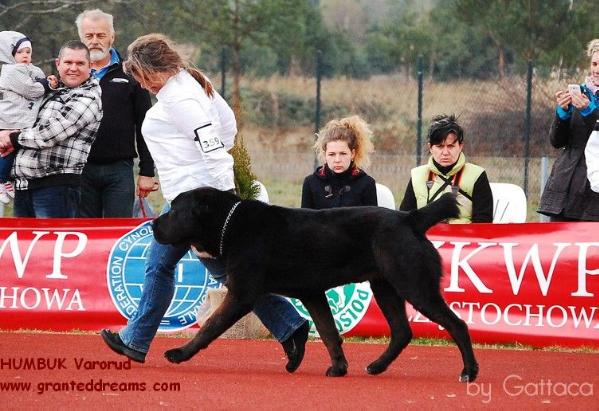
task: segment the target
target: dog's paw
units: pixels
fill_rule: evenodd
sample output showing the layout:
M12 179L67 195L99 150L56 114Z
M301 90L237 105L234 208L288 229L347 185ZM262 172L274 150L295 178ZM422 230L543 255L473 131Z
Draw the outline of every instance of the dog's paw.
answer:
M377 375L383 372L387 369L387 366L378 361L374 361L369 365L366 368L367 373L371 375Z
M332 366L328 368L326 372L326 376L331 377L341 377L346 375L347 373L347 367L334 367Z
M172 349L165 352L164 356L169 362L178 364L189 359L190 357L184 353L186 352L180 348L175 348L177 349Z
M477 377L479 369L477 363L473 368L469 370L466 368L463 369L459 377L459 382L466 383L471 383L475 381Z

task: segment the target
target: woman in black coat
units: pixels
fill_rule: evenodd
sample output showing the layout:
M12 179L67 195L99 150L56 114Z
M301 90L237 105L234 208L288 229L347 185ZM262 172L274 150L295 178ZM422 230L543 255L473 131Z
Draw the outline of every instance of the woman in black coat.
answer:
M587 53L591 60L590 74L577 91L559 90L555 94L557 105L554 119L549 135L552 146L563 149L553 166L551 173L542 195L538 212L550 216L552 221L599 221L599 193L592 192L588 179L584 151L591 132L599 116L599 38L589 42Z
M303 184L301 208L321 209L354 206L378 206L377 200L375 180L360 168L368 163L368 155L373 149L371 139L371 132L366 122L356 115L338 120L331 120L318 135L318 139L314 146L320 159L324 164L316 169L314 173L306 177Z

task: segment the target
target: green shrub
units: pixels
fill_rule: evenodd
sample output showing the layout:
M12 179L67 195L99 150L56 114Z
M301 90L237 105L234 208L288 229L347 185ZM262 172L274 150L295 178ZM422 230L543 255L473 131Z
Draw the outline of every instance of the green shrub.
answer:
M234 147L231 150L231 154L234 159L234 175L237 194L243 199L254 199L258 196L259 188L255 183L256 178L251 169L251 160L242 136L238 135L236 138Z

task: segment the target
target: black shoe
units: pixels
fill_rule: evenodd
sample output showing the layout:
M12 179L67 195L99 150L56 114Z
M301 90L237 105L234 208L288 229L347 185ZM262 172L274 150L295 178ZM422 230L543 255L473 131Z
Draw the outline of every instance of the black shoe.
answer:
M107 329L103 329L100 333L104 341L115 353L126 356L133 361L141 363L145 362L146 353L132 349L125 345L121 339L118 333L113 332Z
M310 327L308 321L306 321L286 340L281 343L283 347L284 351L288 358L288 362L286 365L286 369L289 373L293 373L300 365L303 359L305 351L305 345L308 338Z

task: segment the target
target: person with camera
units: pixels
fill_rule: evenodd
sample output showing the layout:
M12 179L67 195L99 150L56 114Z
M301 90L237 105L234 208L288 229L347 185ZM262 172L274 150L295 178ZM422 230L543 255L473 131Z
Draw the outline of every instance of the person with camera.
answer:
M540 213L549 216L551 221L599 221L599 194L592 190L587 177L587 169L585 155L585 148L599 115L599 39L595 39L588 43L587 54L590 59L590 73L582 85L570 85L567 90L558 90L555 95L557 105L553 122L549 133L550 145L562 151L553 166L552 170L543 192L538 211Z

